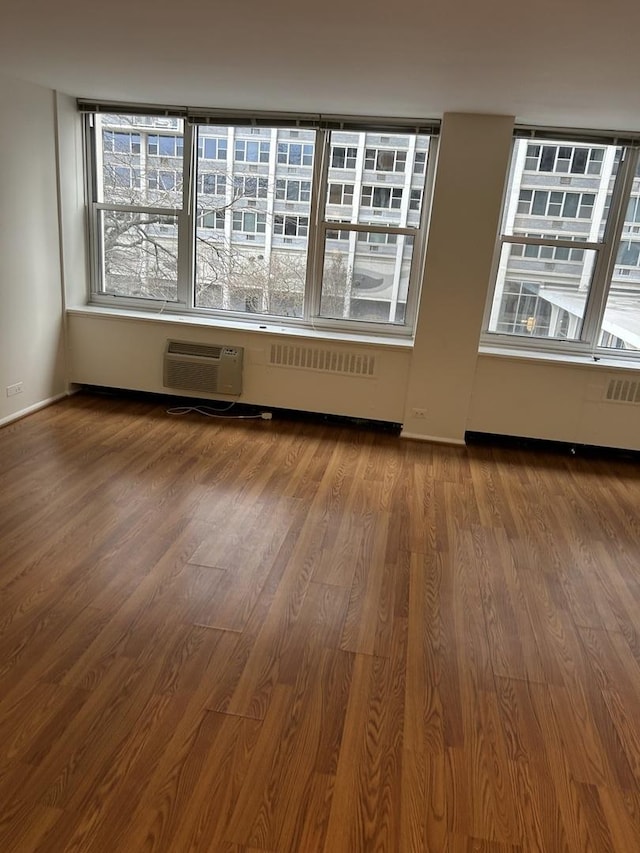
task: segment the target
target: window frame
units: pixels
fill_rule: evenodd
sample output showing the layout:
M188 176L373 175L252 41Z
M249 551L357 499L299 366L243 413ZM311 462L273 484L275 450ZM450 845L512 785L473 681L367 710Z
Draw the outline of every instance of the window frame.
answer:
M331 146L330 157L330 165L332 169L339 169L347 171L353 171L356 169L357 161L357 148L347 145L337 145L335 144ZM339 149L344 149L344 165L338 165L334 162L335 152ZM349 165L349 161L353 161L353 165ZM349 154L350 151L356 152L352 154Z
M311 202L312 181L299 177L276 177L275 184L275 196L276 200L292 204L306 204ZM297 184L297 198L289 198L289 187Z
M274 322L280 325L359 335L411 339L414 333L425 258L426 230L432 197L439 128L438 122L396 124L399 120L391 120L392 133L407 135L422 134L429 137L428 150L422 152L427 162L413 177L420 181L423 198L418 224L401 227L383 223L367 224L348 223L324 219L329 192L328 170L332 165L332 148L341 146L331 145L331 125L315 127L314 160L311 166L300 164L280 163L290 174L283 173L280 179L302 182L308 178L300 172L310 170L311 196L308 217L308 236L294 239L307 239L307 269L304 292L304 305L301 317L284 317L278 314L256 314L237 311L197 307L195 303L195 266L194 237L198 228L198 217L215 211L196 208L196 158L211 159L203 157L206 136L200 137L203 154L199 154L198 124L183 116L182 143L182 206L173 208L96 201L96 182L99 169L97 134L93 117L97 112L114 115L154 117L161 114L148 110L129 110L127 104L99 105L88 109L79 101L79 108L86 112L85 133L87 196L90 222L89 243L91 266L90 303L123 310L164 311L217 320L259 323ZM413 238L411 265L404 321L400 322L324 317L320 315L324 251L327 233L331 231L348 232L371 232L407 234ZM98 221L103 210L175 218L178 232L178 246L189 247L188 251L178 250L177 297L174 301L109 293L102 290L102 262ZM231 159L239 171L247 165L267 167L267 162L236 159L236 143L257 142L259 153L266 142L267 150L275 143L268 138L250 140L234 136L227 141L215 136L219 153L221 141L225 146L227 162ZM379 123L363 119L343 129L348 132L379 133ZM278 144L286 144L288 156L292 144L302 146L302 160L305 154L305 140L284 138L275 144L273 158L278 161ZM227 126L246 133L249 127L243 123L228 122ZM171 135L165 128L152 127L149 135ZM226 220L226 231L233 231L233 211L229 211ZM268 122L266 118L261 127L277 128L285 125ZM290 215L306 217L307 213L298 212L293 208ZM221 120L202 123L226 126ZM161 160L163 155L149 155L150 160ZM409 170L409 156L404 167ZM345 145L345 152L353 146Z
M563 135L560 129L556 135L550 136L548 131L542 131L540 136L519 133L516 128L513 144L508 175L505 184L500 227L497 237L479 347L516 352L520 351L591 357L595 359L608 358L631 360L640 359L640 350L613 350L599 344L604 335L603 322L628 208L636 196L632 195L633 185L640 162L640 145L638 139L592 139L587 133L583 136L570 131ZM599 147L615 145L621 148L602 237L598 243L573 238L559 239L532 237L522 233L505 234L508 195L513 183L516 166L516 145L521 139L530 144L571 145L589 145L588 164L593 150ZM586 297L579 335L575 338L548 338L495 331L489 329L496 296L498 270L503 247L509 244L518 244L574 250L592 250L596 253L589 290ZM602 174L559 172L557 176L602 180ZM579 218L552 217L547 214L527 214L533 218L552 219L579 223ZM528 169L524 165L522 172L528 171L540 175L557 173ZM553 258L553 263L573 263ZM549 188L541 185L540 189L550 192ZM524 159L528 157L525 147Z

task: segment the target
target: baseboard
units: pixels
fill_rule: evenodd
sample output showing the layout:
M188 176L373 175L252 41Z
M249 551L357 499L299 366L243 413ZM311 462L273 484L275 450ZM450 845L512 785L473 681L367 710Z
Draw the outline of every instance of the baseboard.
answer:
M209 404L233 402L233 413L254 415L259 412L267 410L272 413L272 420L293 420L322 423L342 427L350 427L367 429L399 436L401 426L400 422L384 421L354 416L275 407L266 403L260 404L231 400L227 397L213 399L190 396L183 394L160 393L85 384L75 385L77 390L93 395L108 397L141 400L166 406L205 406Z
M563 441L530 437L471 431L466 431L465 436L465 441L468 446L480 445L512 449L527 450L565 455L598 458L626 458L636 461L640 460L640 451L628 448L575 443Z
M12 414L4 418L0 419L0 427L21 419L37 411L55 403L76 392L72 390L70 390L38 402L26 408Z
M399 437L403 438L423 441L425 442L459 446L465 446L465 441L463 440L444 437L427 435L419 433L414 433L402 430Z

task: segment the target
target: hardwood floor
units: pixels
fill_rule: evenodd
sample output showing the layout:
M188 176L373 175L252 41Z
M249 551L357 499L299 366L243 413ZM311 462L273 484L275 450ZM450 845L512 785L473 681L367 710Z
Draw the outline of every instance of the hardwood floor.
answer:
M0 430L0 850L129 853L160 851L380 853L632 852L640 850L640 469L639 464L482 447L456 448L410 442L372 431L302 422L206 420L198 416L170 417L155 403L78 395Z

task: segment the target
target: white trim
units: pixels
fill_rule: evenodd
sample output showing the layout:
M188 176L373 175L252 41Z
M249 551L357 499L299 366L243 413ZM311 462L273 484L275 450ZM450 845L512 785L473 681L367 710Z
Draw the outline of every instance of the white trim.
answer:
M10 415L0 420L0 428L8 424L23 418L60 400L75 393L75 391L67 391L46 399Z
M408 432L402 429L399 438L416 440L433 443L460 446L466 446L466 442L464 440L447 437L427 435L419 433Z
M170 325L190 326L202 328L232 330L240 332L281 337L310 339L338 343L345 343L408 351L413 350L413 339L405 337L376 336L372 334L350 334L327 329L311 328L284 325L278 322L257 323L237 320L228 320L207 315L202 317L187 315L154 313L124 309L117 310L102 306L88 305L67 308L66 315L72 315L116 320L152 322Z
M483 357L492 357L516 360L522 360L568 367L579 367L612 371L610 370L640 371L640 360L625 359L624 357L618 358L614 356L581 354L554 353L547 350L535 350L499 348L482 345L479 349L478 356Z
M58 91L53 91L54 122L54 134L56 169L56 203L58 218L57 224L59 255L60 289L60 294L62 314L63 336L63 359L65 384L68 386L70 371L70 358L67 344L68 336L66 308L67 304L67 266L65 253L63 195L61 177L63 170L61 152L60 102L61 96ZM6 421L2 420L0 426Z

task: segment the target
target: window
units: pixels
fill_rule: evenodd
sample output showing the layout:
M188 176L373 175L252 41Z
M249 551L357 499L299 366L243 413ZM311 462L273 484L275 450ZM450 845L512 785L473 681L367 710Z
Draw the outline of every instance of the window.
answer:
M551 305L539 296L539 286L534 282L521 282L510 280L505 282L504 295L497 323L499 332L517 333L529 336L543 336L548 335L551 318Z
M203 194L224 196L226 192L226 176L223 174L206 173L202 174L199 174L198 181L198 191Z
M330 204L347 205L352 205L354 192L354 184L339 184L331 183L329 186L329 195L328 200Z
M484 340L496 342L496 336L508 336L511 345L536 337L536 348L562 349L587 353L599 348L629 351L640 350L640 227L640 173L638 149L611 145L556 141L540 143L517 139L514 145L510 182L506 196L495 283L488 308ZM572 190L562 188L570 181ZM541 173L546 173L541 189Z
M538 190L521 190L517 209L518 213L533 216L591 219L595 197L594 193L584 193Z
M415 271L416 247L419 235L420 212L409 210L413 191L409 188L372 184L364 184L358 198L351 184L333 182L341 175L333 161L328 171L328 189L325 207L323 274L319 316L327 318L346 318L374 323L405 324L411 311L412 281ZM361 164L358 177L366 167L363 161L367 152L383 150L371 145L372 140L369 134L346 134L333 131L330 139L332 152L341 149L353 148L359 154L356 158ZM407 155L413 145L419 145L426 150L429 138L421 136L411 138L407 135L405 141ZM350 224L341 223L334 213L337 203L343 204L340 219L345 220L346 208L351 212ZM413 171L411 175L411 184L424 186L424 177ZM406 158L394 158L394 162L411 162ZM347 208L346 195L352 198Z
M332 168L347 169L355 169L356 167L358 149L355 147L333 146L331 150L331 164Z
M239 176L234 179L234 187L233 192L236 199L246 198L255 199L266 199L268 192L268 180L265 178Z
M240 162L255 163L269 163L269 157L270 143L267 141L241 140L236 140L235 145L235 160Z
M123 166L114 164L112 168L107 171L105 175L105 179L113 189L128 189L140 187L140 170L129 166Z
M295 216L285 215L287 216L277 215L274 218L274 234L295 237L306 237L308 233L308 227L309 221L308 217Z
M404 172L405 170L407 152L402 150L367 148L365 152L365 169L386 172Z
M410 191L409 210L416 211L420 210L422 198L422 189L411 189Z
M227 160L227 138L216 137L200 136L198 146L198 155L200 159L213 160Z
M640 196L635 196L630 198L627 209L625 224L626 228L631 229L635 223L640 223Z
M154 190L174 191L180 189L180 178L179 173L175 170L165 170L151 169L147 171L147 185L149 189Z
M584 249L573 249L566 246L557 247L552 245L534 244L523 245L514 243L511 250L511 258L522 257L529 259L538 259L546 261L571 262L581 262L584 258ZM524 236L535 238L548 239L553 241L553 235L547 235L535 233L528 233ZM567 239L580 242L584 242L586 238L572 237L568 237Z
M605 147L591 148L584 146L527 144L525 169L533 171L579 174L600 175L605 151Z
M162 135L149 135L147 146L149 156L172 157L182 157L183 153L183 140L181 136L169 135L164 134Z
M362 186L362 205L375 208L388 209L388 208L399 209L401 206L403 195L403 188L392 188L381 186Z
M421 210L430 137L426 134L395 133L387 139L365 129L334 131L302 127L250 127L189 123L164 117L97 113L86 127L92 143L93 301L119 308L139 307L185 314L289 317L294 323L334 329L345 324L352 330L410 333L414 321L424 244ZM367 157L378 171L363 185ZM315 155L321 150L330 152L328 163Z
M198 214L198 227L219 230L224 230L225 224L225 215L224 211L211 211Z
M424 174L426 166L427 151L416 151L415 156L415 161L414 170L416 174Z
M326 240L350 241L351 237L351 232L347 230L339 230L335 228L326 228L325 235ZM348 220L338 219L340 220L334 220L340 223L348 222ZM363 232L358 232L357 237L359 240Z
M150 138L159 139L159 119L117 114L95 116L95 139L100 141L100 156L94 168L94 203L92 225L95 245L94 266L101 293L114 297L171 302L178 300L178 266L175 248L178 237L178 216L182 206L182 159L173 162L170 169L157 168L161 161L154 157L143 161L142 152L148 152ZM182 121L175 121L176 132L166 137L173 141L173 150L183 150L175 140L182 135Z
M305 144L289 142L278 143L277 156L277 163L293 166L311 166L313 162L313 158L314 146L310 144Z
M311 197L311 182L292 179L276 179L276 199L280 200L296 202L309 202Z
M393 233L367 232L359 231L357 237L358 241L372 244L383 245L397 245L397 234Z
M103 151L111 153L134 154L140 154L140 135L136 133L111 130L105 130L103 137Z
M233 230L251 234L264 234L266 230L266 214L244 211L233 211L232 226Z
M629 240L624 240L620 245L618 255L616 262L618 266L640 266L640 242Z

